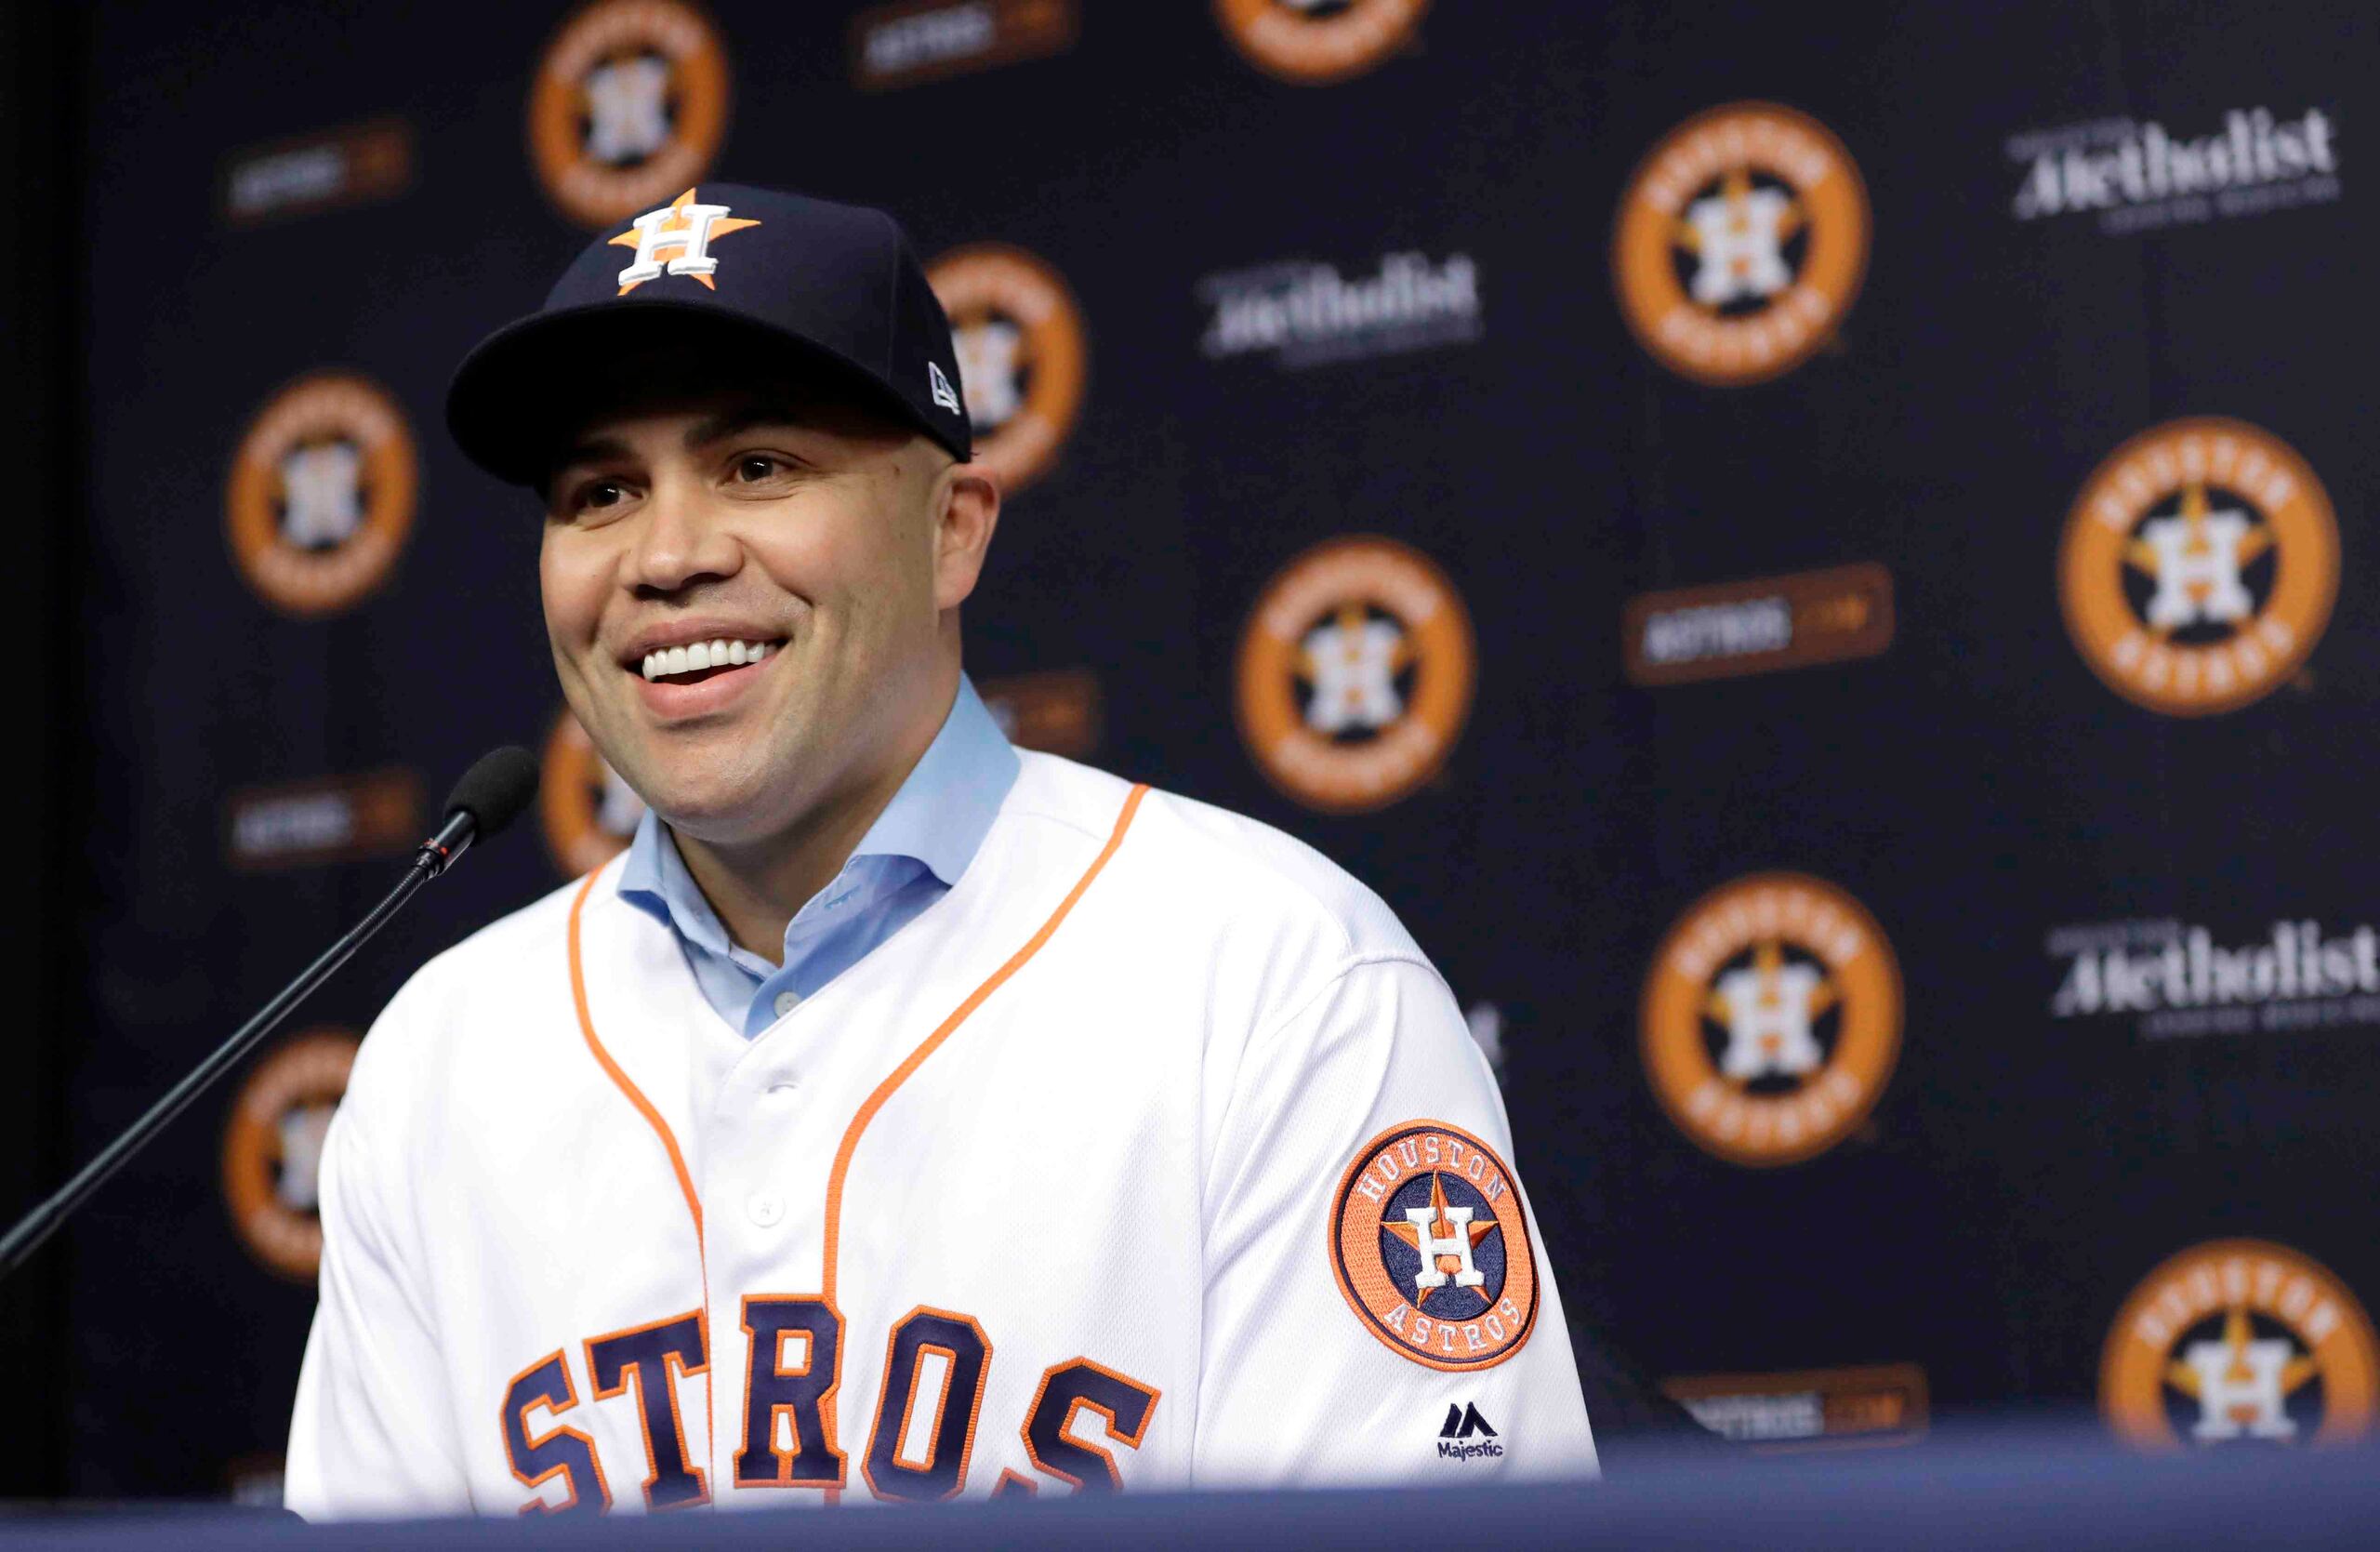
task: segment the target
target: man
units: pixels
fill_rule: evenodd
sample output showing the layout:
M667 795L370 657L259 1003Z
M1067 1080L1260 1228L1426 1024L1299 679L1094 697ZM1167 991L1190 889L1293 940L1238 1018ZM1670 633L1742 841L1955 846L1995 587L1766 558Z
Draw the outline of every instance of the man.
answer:
M753 189L708 184L588 247L536 315L489 338L457 373L448 420L467 454L546 497L540 576L549 642L572 710L650 812L625 856L440 956L400 991L366 1041L324 1153L321 1299L293 1419L287 1497L308 1516L940 1498L1201 1485L1450 1481L1592 1472L1595 1461L1559 1303L1516 1179L1501 1100L1448 989L1382 903L1316 854L1264 826L1006 744L961 672L959 617L995 531L1001 497L971 453L949 326L898 228L883 214Z

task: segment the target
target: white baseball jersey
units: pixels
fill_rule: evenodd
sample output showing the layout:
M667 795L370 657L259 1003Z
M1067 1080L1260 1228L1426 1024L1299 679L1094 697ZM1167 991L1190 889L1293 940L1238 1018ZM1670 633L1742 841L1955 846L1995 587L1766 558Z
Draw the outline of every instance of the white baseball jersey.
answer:
M624 1510L1197 1486L1457 1481L1592 1473L1596 1463L1559 1301L1516 1177L1499 1094L1448 988L1382 901L1307 847L1261 824L1031 752L973 861L948 895L754 1040L730 1028L701 993L669 929L616 896L617 862L483 931L418 972L370 1031L325 1147L320 1304L299 1385L287 1464L287 1502L308 1517L606 1506Z

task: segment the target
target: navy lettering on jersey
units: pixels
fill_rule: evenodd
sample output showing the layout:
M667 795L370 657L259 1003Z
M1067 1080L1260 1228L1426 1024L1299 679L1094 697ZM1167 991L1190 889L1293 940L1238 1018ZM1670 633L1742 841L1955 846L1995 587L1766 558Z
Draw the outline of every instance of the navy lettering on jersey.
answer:
M563 1354L558 1349L515 1376L507 1388L500 1420L509 1465L515 1477L533 1491L560 1477L568 1496L558 1506L536 1495L520 1508L523 1514L578 1509L600 1511L610 1507L611 1496L590 1438L582 1431L557 1424L533 1438L527 1413L541 1407L554 1419L578 1404Z
M894 1326L888 1344L884 1383L863 1469L869 1486L879 1498L920 1502L950 1498L964 1490L991 1348L979 1325L969 1317L919 1306Z
M1119 1492L1123 1482L1112 1450L1082 1440L1072 1432L1078 1413L1088 1412L1102 1417L1107 1439L1136 1450L1144 1436L1161 1392L1083 1358L1048 1369L1023 1431L1028 1455L1038 1469L1073 1484L1080 1493Z
M741 1323L749 1339L743 1442L734 1463L737 1486L836 1488L845 1481L845 1458L827 1435L825 1418L840 1378L840 1315L819 1297L745 1296ZM791 1448L780 1447L778 1418L789 1418Z
M651 1474L644 1484L645 1502L654 1510L681 1507L708 1501L706 1475L688 1462L686 1439L678 1399L677 1379L707 1372L706 1333L700 1312L690 1313L586 1341L585 1346L595 1398L615 1398L633 1385L637 1396Z

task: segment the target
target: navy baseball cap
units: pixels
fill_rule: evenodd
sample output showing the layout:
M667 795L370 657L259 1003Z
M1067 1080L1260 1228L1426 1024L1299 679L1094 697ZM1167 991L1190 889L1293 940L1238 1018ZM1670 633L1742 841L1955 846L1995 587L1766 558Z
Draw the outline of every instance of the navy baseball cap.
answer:
M508 483L536 485L602 395L619 389L618 363L682 358L693 380L800 386L861 405L924 433L963 462L971 457L971 431L948 321L899 224L885 212L743 185L707 183L592 242L562 275L537 312L499 329L473 349L458 368L447 392L446 422L464 453Z

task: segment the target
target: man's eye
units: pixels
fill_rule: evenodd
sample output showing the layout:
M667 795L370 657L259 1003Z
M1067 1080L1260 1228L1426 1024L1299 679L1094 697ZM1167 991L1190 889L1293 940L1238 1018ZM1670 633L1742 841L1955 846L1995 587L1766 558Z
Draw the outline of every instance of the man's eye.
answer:
M773 477L782 467L780 460L764 455L748 455L738 458L734 468L735 478L741 483L759 483Z
M616 505L626 498L626 490L617 481L599 481L584 488L578 504L583 508L604 508Z

